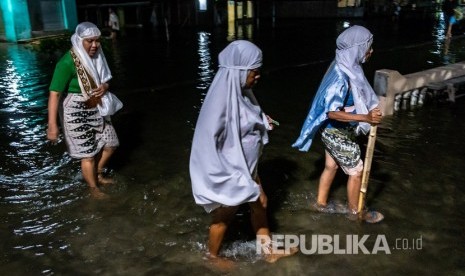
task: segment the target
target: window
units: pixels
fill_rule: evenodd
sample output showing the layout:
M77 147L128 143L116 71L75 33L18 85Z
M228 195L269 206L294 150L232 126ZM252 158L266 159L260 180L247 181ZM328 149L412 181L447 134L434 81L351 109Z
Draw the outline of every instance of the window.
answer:
M202 11L206 11L207 9L207 0L199 0L199 10Z

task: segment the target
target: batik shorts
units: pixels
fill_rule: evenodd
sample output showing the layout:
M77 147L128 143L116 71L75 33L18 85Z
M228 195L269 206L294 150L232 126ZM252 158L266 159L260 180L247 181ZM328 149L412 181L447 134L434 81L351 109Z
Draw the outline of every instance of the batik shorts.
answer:
M321 138L326 150L343 170L347 175L354 175L359 173L363 171L363 162L361 159L361 152L360 147L357 143L355 138L356 138L354 130L352 127L347 127L345 128L324 128L321 132Z

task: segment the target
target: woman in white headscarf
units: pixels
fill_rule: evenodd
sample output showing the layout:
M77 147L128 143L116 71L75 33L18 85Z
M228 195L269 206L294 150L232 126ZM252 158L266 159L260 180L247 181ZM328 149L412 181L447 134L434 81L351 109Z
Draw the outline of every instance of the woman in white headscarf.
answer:
M347 212L347 209L339 210L327 203L330 189L339 166L348 175L347 192L349 218L356 218L363 166L360 148L355 139L357 135L367 134L370 128L370 124L379 124L383 116L378 106L378 99L363 72L362 64L368 60L372 53L373 35L364 27L355 25L347 29L339 35L336 42L337 47L335 60L330 65L323 79L313 100L312 105L302 128L300 135L297 140L292 146L302 151L308 151L317 132L321 131L321 138L325 147L325 167L320 177L317 200L314 208L323 212ZM375 211L366 213L365 218L367 222L378 222L383 218L381 214Z
M209 232L208 248L210 257L217 258L224 235L240 204L248 203L251 209L251 216L252 224L257 234L269 236L269 232L266 214L267 198L262 188L257 172L257 166L263 146L268 143L267 130L272 129L270 123L273 120L264 114L252 92L251 88L257 81L260 76L259 68L262 64L262 51L250 41L238 40L229 44L219 55L219 69L207 93L198 118L193 139L190 160L190 172L193 195L196 203L201 206L212 215L212 221ZM273 255L273 260L278 259Z
M111 183L111 179L102 176L102 172L115 149L119 144L118 138L109 116L101 116L97 107L101 98L108 90L109 86L108 82L112 77L111 73L100 45L100 39L101 33L97 26L90 22L84 22L79 24L71 38L72 46L71 50L66 52L56 65L52 80L49 88L50 92L48 106L48 121L47 138L53 142L57 141L59 133L57 120L61 94L66 93L66 97L63 102L63 112L62 116L63 130L69 155L80 160L83 178L91 189L91 194L99 199L107 196L98 188L98 184L106 185Z

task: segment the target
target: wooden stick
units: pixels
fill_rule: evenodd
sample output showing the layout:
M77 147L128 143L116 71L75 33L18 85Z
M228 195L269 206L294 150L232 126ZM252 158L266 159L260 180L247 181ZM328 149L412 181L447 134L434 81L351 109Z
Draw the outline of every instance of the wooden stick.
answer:
M366 196L368 184L368 181L371 169L371 165L373 157L374 148L376 139L377 125L371 125L368 141L367 146L366 154L364 163L364 167L362 176L362 180L359 198L358 207L359 218L362 219L363 216L362 211L364 207L365 203Z

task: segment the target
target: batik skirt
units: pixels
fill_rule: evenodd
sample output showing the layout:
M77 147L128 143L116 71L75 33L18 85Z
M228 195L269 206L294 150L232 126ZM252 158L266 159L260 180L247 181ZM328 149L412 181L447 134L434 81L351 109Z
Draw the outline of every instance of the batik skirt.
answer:
M119 141L115 130L111 122L110 116L102 117L99 113L98 108L87 108L84 98L81 94L69 93L63 103L63 112L62 116L63 130L68 150L71 157L79 159L86 158L92 158L101 151L103 147L115 147L119 146Z

